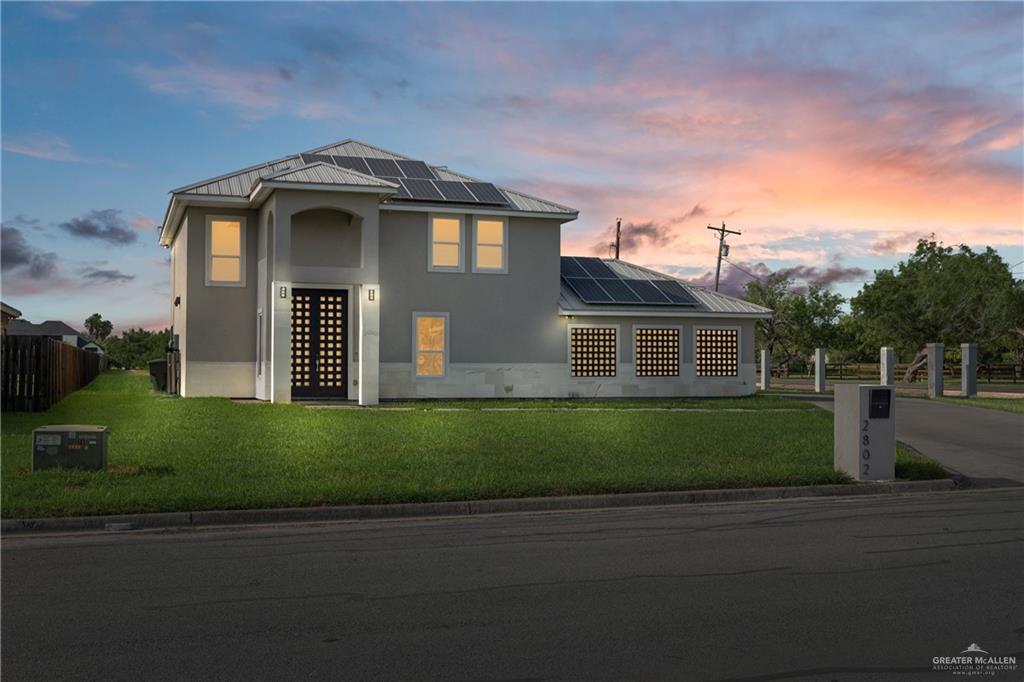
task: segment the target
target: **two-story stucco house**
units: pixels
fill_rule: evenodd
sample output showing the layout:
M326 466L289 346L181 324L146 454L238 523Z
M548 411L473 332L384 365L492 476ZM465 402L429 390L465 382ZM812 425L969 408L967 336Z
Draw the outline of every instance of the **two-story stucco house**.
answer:
M560 256L560 226L578 217L576 210L359 142L347 140L172 190L159 241L171 250L173 334L180 357L180 393L184 396L228 396L282 402L315 397L375 404L381 399L499 397L692 396L749 394L755 390L754 323L771 311L619 260Z

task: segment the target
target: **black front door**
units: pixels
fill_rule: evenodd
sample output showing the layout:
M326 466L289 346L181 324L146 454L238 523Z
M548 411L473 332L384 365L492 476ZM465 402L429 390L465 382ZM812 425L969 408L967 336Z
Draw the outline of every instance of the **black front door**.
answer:
M293 398L315 397L347 399L348 371L348 292L344 290L322 289L292 289L292 340L291 369L292 393Z

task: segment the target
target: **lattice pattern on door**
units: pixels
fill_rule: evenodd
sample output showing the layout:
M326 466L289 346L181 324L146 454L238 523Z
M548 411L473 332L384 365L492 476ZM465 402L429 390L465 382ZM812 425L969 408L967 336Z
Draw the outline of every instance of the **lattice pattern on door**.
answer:
M326 388L338 388L345 387L345 314L344 295L325 294L320 296L318 327L318 340L317 375L319 386Z
M738 331L734 329L699 328L695 330L696 359L696 375L702 377L725 377L738 375Z
M635 353L636 375L642 377L656 377L679 376L679 330L675 328L646 328L640 327L635 329Z
M312 295L293 292L292 301L291 329L292 339L291 376L292 386L298 388L307 388L311 386L312 364L312 339L311 330L313 310L313 299Z
M616 328L604 328L572 327L571 332L571 375L575 377L616 377Z

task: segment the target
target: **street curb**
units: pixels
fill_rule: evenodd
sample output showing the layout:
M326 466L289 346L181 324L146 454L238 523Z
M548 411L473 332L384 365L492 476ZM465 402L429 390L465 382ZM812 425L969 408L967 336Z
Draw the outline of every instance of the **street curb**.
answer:
M950 490L956 487L955 481L949 478L925 481L840 484L812 486L655 492L549 497L517 498L445 502L307 507L239 510L218 510L28 519L7 519L0 521L0 533L11 533L83 531L105 530L109 531L231 525L294 523L421 517L462 516L517 512L557 511L755 501L815 497L837 497L892 493L912 493Z

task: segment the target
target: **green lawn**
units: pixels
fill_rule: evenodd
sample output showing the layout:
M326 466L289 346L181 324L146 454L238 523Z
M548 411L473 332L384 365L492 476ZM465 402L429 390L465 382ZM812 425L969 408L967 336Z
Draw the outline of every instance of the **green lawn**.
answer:
M991 409L1020 414L1024 414L1024 397L1020 398L968 398L942 397L942 401L961 405Z
M462 409L469 410L590 410L598 409L605 410L723 410L792 410L817 409L810 403L790 400L780 396L757 394L749 396L732 398L651 398L629 399L552 399L448 400L390 401L380 404L385 409L444 410Z
M152 394L144 376L109 372L44 414L4 413L2 424L2 516L6 518L157 511L449 500L544 495L838 483L846 479L832 470L832 417L817 408L775 411L756 398L747 403L762 409L692 412L604 410L442 411L336 410L209 399L179 399ZM52 470L30 474L30 433L38 425L65 423L106 424L110 429L109 471ZM897 457L897 475L913 478L943 477L939 467L902 450ZM716 402L694 401L705 408Z

